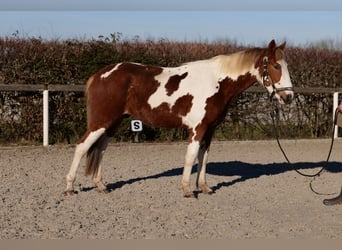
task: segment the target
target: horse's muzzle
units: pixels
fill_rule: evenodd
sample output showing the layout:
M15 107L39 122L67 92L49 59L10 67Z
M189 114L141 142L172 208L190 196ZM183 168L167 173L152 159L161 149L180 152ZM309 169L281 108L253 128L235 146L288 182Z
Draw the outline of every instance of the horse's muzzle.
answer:
M291 94L287 93L280 96L281 100L285 103L283 104L291 104L293 100L293 94Z

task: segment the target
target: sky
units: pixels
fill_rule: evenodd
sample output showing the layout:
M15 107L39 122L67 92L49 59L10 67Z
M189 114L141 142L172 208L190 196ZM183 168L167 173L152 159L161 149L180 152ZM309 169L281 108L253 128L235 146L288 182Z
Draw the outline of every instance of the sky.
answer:
M6 36L10 37L14 34L24 37L40 37L44 39L95 39L100 36L109 37L111 33L121 32L123 39L131 39L135 37L142 39L166 39L174 41L203 41L232 40L245 45L258 45L266 43L272 39L281 42L285 40L292 45L302 45L327 40L342 42L342 0L334 0L315 1L311 0L288 0L284 1L264 0L241 0L237 1L217 0L174 0L168 1L154 0L17 0L0 0L0 37Z

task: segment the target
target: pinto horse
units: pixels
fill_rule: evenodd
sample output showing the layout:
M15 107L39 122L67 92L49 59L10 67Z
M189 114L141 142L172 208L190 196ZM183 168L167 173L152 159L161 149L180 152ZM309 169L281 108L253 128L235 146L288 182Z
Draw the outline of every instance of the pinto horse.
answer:
M198 191L209 194L214 191L207 185L206 176L206 167L209 148L215 127L224 119L231 100L256 82L263 84L272 98L276 98L281 104L289 104L293 98L292 85L284 56L285 42L278 47L273 39L266 48L254 48L227 55L219 55L207 60L202 60L186 63L178 67L161 67L129 62L124 62L108 66L99 71L90 77L86 85L87 108L87 130L83 136L77 143L74 156L70 170L66 177L67 184L65 195L74 195L74 183L77 169L83 156L87 153L86 166L86 175L92 175L95 184L100 192L107 192L106 187L102 180L102 167L100 163L109 139L125 115L129 115L152 127L185 128L189 130L189 141L185 157L185 161L181 183L185 197L194 197L194 193L190 187L190 179L191 171L197 157L198 160L198 169L196 185Z

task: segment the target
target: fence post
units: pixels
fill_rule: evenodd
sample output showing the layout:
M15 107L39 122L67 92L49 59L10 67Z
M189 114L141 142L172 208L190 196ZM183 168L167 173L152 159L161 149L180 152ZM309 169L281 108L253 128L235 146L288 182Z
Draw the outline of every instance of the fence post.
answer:
M48 98L49 100L48 86L49 85L45 84L43 92L43 146L48 146L49 144L49 107Z
M338 105L338 96L339 92L334 92L333 95L333 121L334 123L335 115L335 111ZM338 136L338 126L334 126L334 138L336 139Z

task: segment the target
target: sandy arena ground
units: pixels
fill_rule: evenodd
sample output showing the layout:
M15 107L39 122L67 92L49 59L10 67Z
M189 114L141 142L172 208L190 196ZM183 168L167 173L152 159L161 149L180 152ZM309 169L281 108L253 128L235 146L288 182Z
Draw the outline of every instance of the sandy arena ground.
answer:
M101 194L96 191L90 178L84 176L84 159L77 174L76 187L78 194L72 197L64 197L65 180L74 152L74 146L61 145L47 147L0 147L1 186L0 215L0 239L187 239L325 239L342 238L342 205L332 206L323 206L322 199L335 197L340 191L342 183L342 140L336 140L330 162L325 163L331 140L287 140L282 143L292 163L287 165L275 141L253 141L213 142L210 153L207 178L209 185L217 192L212 195L199 194L198 199L183 199L180 187L183 161L186 147L186 143L158 144L110 144L104 157L104 179L111 192L107 194ZM298 175L293 169L298 168L307 173L315 173L324 165L329 169L319 177L314 179ZM315 191L324 194L314 194L310 188L310 181ZM192 174L192 187L194 188L195 174Z

